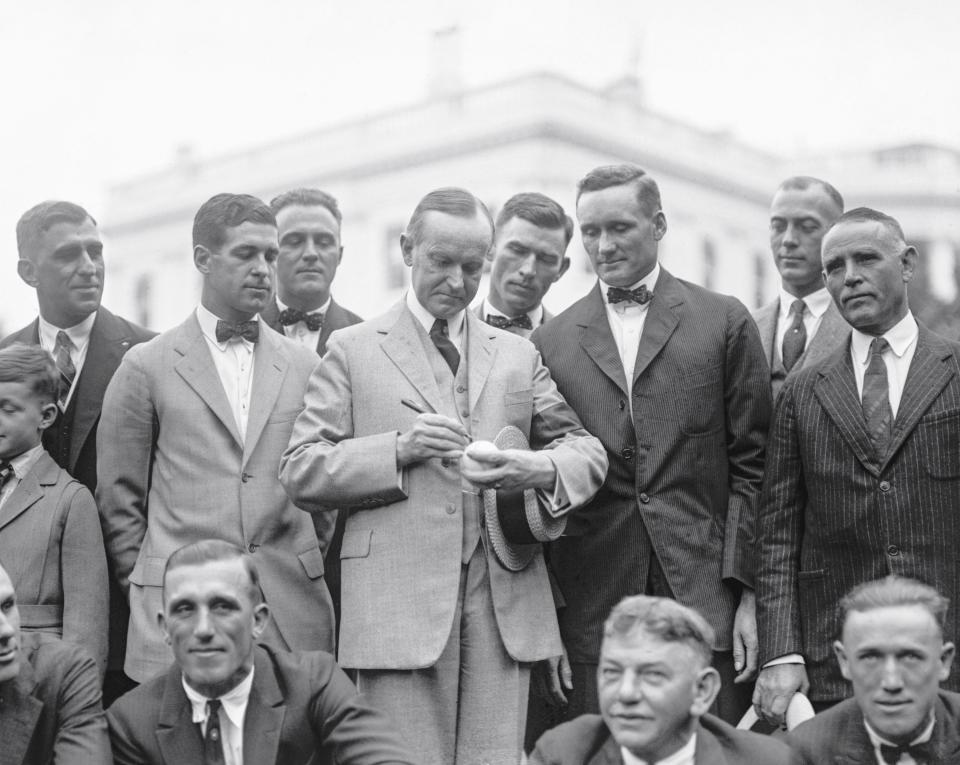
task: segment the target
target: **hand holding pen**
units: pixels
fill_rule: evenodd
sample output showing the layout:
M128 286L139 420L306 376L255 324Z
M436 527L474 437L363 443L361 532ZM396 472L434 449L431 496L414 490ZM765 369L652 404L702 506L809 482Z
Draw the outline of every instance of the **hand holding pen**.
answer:
M465 427L457 420L434 412L430 412L420 405L409 399L400 399L402 405L418 414L411 428L397 437L397 465L401 468L411 464L435 457L458 461L470 439Z

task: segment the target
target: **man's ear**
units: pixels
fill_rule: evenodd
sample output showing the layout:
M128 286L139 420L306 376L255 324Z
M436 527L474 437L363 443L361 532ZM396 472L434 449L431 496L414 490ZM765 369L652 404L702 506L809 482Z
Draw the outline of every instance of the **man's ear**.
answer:
M944 643L941 653L941 665L940 678L941 682L945 681L949 676L955 654L955 646L952 642Z
M51 403L44 404L41 410L41 420L39 424L39 428L41 431L46 429L52 425L56 418L59 410L56 403L50 402Z
M23 281L32 288L36 288L39 283L36 264L31 260L22 258L18 260L17 269L18 274Z
M658 241L663 238L663 237L667 231L667 221L665 215L662 210L658 210L653 219L654 227L654 238Z
M253 637L258 640L266 627L270 617L269 608L264 601L254 607L253 614L254 621L253 628Z
M338 257L337 262L338 266L339 266L342 260L344 250L344 246L340 246L338 252Z
M163 611L157 611L157 619L158 625L164 636L165 642L169 645L171 641Z
M408 266L412 266L413 246L412 238L405 232L400 234L400 244L404 263Z
M833 648L840 667L841 673L845 679L850 680L849 662L843 644L839 639L833 642Z
M567 271L570 265L570 261L569 257L564 256L562 260L560 268L554 281L558 281Z
M700 717L709 710L720 690L721 682L719 672L712 667L704 667L698 674L695 681L693 702L691 706L691 714L695 717Z
M195 245L193 257L196 269L203 274L207 274L209 271L209 261L212 253L203 245Z
M905 283L911 281L914 275L919 258L919 254L917 250L914 246L908 246L904 251L900 257L902 270L902 278Z

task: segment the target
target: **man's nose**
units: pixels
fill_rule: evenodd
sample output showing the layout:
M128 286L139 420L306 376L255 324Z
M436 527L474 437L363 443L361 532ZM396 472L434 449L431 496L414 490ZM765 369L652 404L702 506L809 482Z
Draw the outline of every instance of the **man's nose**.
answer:
M208 637L213 634L212 623L209 610L204 608L198 609L194 624L194 628L193 632L196 637Z
M881 681L883 689L888 692L899 692L903 687L903 680L901 668L896 658L891 656L884 660L881 671L882 672Z
M313 238L309 236L306 239L303 252L303 257L306 259L317 259L319 256L320 248Z
M859 271L853 263L845 265L844 278L844 284L850 286L858 283L862 280Z
M96 273L96 265L89 251L85 247L82 251L79 268L82 272L89 273Z
M464 285L463 272L462 268L459 266L451 266L447 273L447 282L450 287L456 289L462 289Z
M797 227L793 223L788 223L785 228L781 242L782 246L796 246L799 240Z
M521 261L518 270L518 274L522 276L528 276L534 274L536 269L536 254L531 253Z
M4 614L0 613L0 643L6 643L17 633L10 619Z
M627 670L620 679L618 689L618 699L624 703L633 703L640 700L642 694L640 688L639 678L636 673Z
M602 253L613 251L614 245L613 239L608 232L604 231L600 233L598 243L599 251Z

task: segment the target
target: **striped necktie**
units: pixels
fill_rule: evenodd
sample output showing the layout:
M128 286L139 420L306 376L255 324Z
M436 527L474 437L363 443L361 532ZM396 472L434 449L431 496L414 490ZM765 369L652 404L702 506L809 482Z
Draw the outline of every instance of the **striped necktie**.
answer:
M889 389L886 366L881 355L891 347L883 337L877 337L871 342L869 363L865 372L863 384L862 408L867 428L879 459L883 457L889 440L893 421L892 411L889 401Z
M76 374L76 369L70 353L77 348L65 331L61 330L57 332L53 353L59 373L59 380L58 403L61 410L65 410L70 391Z

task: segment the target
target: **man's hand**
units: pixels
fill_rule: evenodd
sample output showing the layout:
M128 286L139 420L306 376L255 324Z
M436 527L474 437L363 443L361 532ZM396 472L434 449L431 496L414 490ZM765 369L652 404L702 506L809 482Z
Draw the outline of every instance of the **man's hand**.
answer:
M566 706L568 700L564 690L569 691L573 690L572 675L565 647L560 657L553 657L535 663L532 670L532 681L535 685L539 696L550 701L554 706Z
M804 664L790 663L766 667L761 670L757 680L753 696L753 704L757 714L771 724L783 728L785 724L786 709L795 692L808 693L809 683Z
M516 449L500 450L488 442L476 442L467 449L461 462L461 475L481 489L552 489L556 480L556 469L553 462L546 453Z
M461 423L454 419L436 413L424 413L419 415L410 429L397 438L397 464L399 468L436 457L456 460L460 458L464 449L469 442L469 436Z
M755 599L755 594L752 589L744 587L739 605L735 613L733 640L733 648L734 666L738 673L735 679L734 683L742 683L753 679L757 669L758 655L758 644Z

